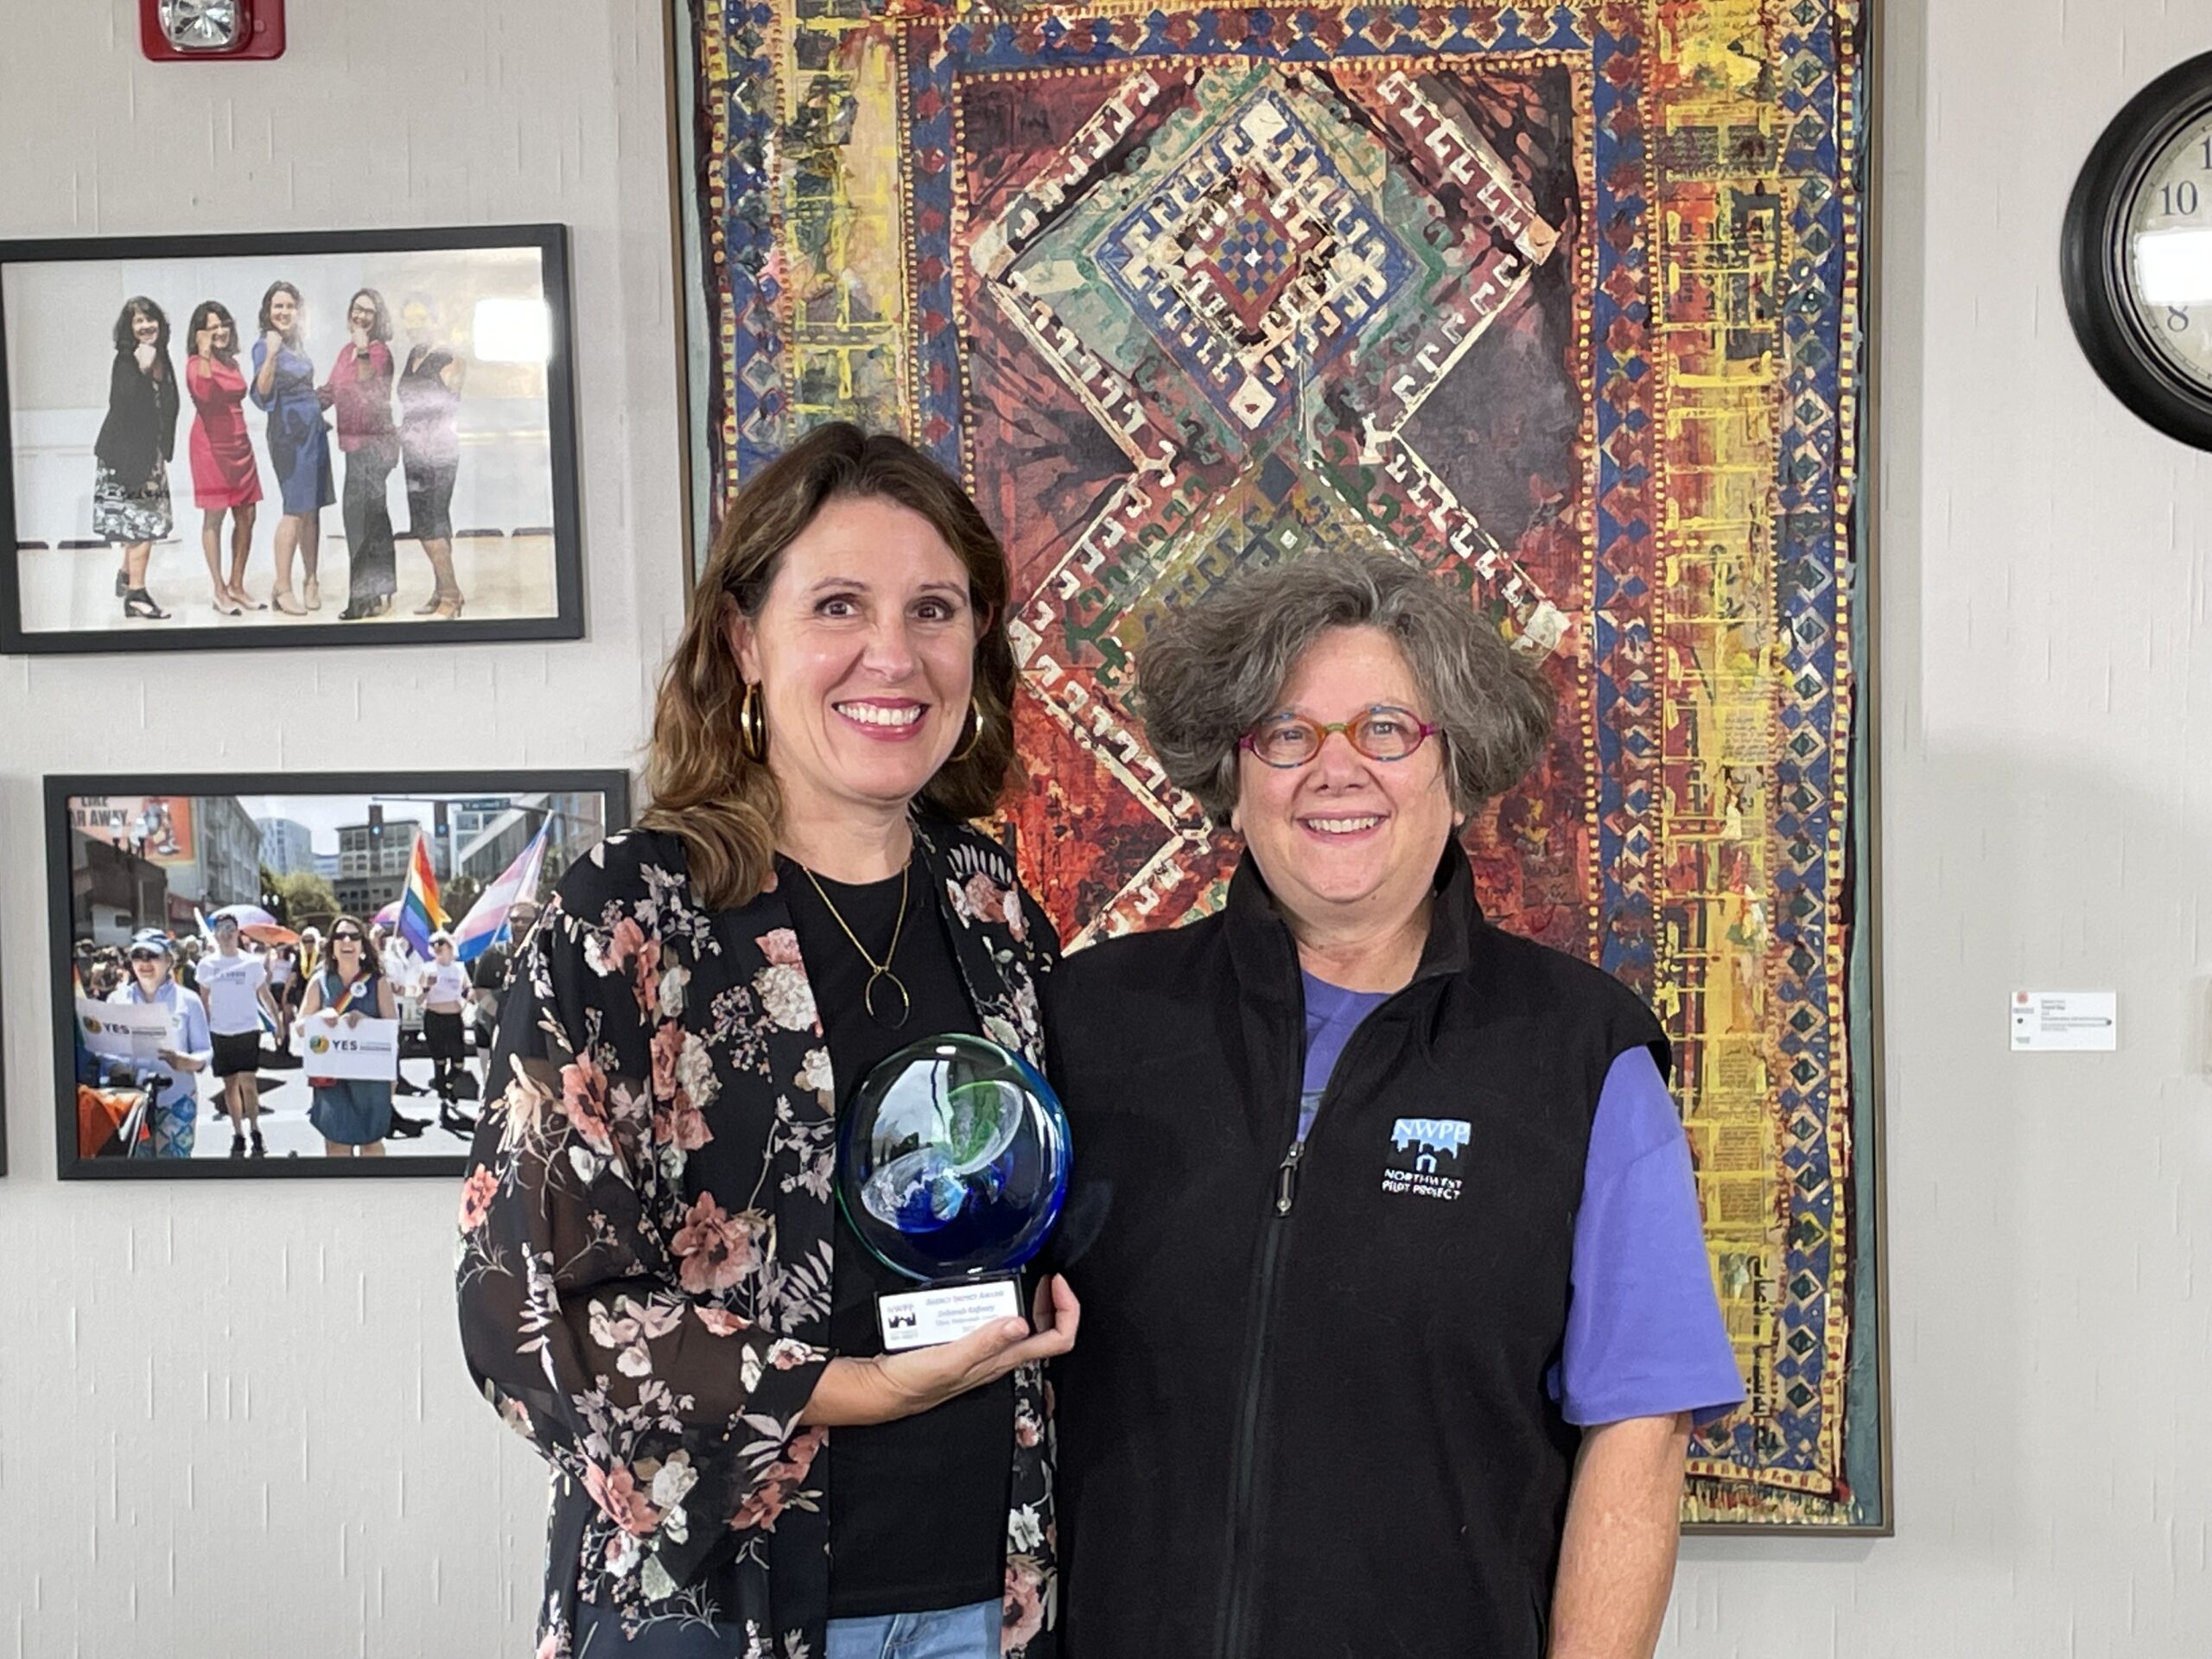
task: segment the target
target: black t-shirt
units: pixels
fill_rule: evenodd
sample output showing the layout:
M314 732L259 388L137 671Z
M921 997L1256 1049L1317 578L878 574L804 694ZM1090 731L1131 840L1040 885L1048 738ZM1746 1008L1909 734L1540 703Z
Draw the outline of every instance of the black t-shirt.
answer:
M511 954L508 947L496 945L488 948L479 956L473 972L473 984L477 988L502 993L505 989Z
M936 1611L1000 1598L1013 1439L1013 1382L1004 1377L918 1415L888 1424L831 1429L824 1454L831 1554L830 1615L833 1619ZM862 1005L870 969L798 867L779 860L779 891L787 900L827 1038L842 1111L874 1065L906 1045L948 1032L978 1033L978 1023L925 873L914 872L903 932L890 965L913 999L910 1017L896 1029L877 1023ZM918 1287L874 1258L838 1209L830 1342L837 1354L861 1358L883 1353L875 1296ZM823 880L836 911L880 961L895 931L901 880L859 886ZM876 1007L889 1014L896 991L879 984Z

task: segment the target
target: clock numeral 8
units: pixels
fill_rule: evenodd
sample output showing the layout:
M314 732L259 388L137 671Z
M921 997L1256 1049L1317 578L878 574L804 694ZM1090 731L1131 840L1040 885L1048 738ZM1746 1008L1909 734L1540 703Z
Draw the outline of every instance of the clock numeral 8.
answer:
M2191 320L2190 313L2186 308L2176 305L2168 305L2165 326L2171 332L2186 332L2190 327Z

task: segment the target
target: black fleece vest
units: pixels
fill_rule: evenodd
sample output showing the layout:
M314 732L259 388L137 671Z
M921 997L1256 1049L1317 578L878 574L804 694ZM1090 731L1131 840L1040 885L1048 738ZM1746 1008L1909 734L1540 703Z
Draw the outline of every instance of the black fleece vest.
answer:
M1577 1436L1546 1392L1566 1326L1573 1231L1595 1103L1612 1059L1638 1044L1667 1060L1660 1027L1635 995L1592 966L1486 925L1474 903L1467 861L1455 846L1440 864L1430 938L1413 982L1369 1016L1344 1050L1306 1147L1290 1158L1301 1079L1304 995L1293 940L1248 858L1222 914L1178 931L1116 939L1070 957L1051 987L1049 1052L1071 1117L1076 1179L1054 1250L1085 1310L1077 1348L1058 1365L1065 1650L1070 1659L1541 1659Z

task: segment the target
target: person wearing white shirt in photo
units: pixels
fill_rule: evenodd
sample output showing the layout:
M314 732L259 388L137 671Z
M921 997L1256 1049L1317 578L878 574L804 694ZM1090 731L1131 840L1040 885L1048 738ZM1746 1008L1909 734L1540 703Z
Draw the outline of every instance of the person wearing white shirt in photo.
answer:
M197 1104L196 1077L210 1059L210 1041L204 1007L197 997L183 990L173 976L175 944L158 929L145 928L134 934L128 950L129 977L109 994L107 1000L113 1003L158 1005L171 1012L170 1039L157 1052L156 1060L134 1068L139 1084L157 1085L149 1116L150 1138L156 1157L191 1157L194 1147Z
M470 972L459 963L452 935L442 930L431 934L432 961L423 968L420 982L423 1004L423 1031L433 1065L433 1088L439 1098L440 1125L466 1140L474 1136L475 1118L457 1109L458 1081L465 1073L468 1051L462 1012L472 998Z
M238 918L225 912L212 918L217 949L201 958L196 968L196 986L206 1011L212 1038L214 1075L222 1082L222 1104L232 1127L231 1157L247 1156L249 1135L252 1157L267 1155L258 1124L258 1070L264 1010L276 1025L278 1009L270 994L269 968L261 957L240 951Z
M416 994L423 964L410 943L395 929L388 929L381 925L372 925L372 946L376 959L396 995L405 997Z
M298 996L300 975L296 949L287 946L268 950L264 958L268 976L270 993L276 1010L276 1047L282 1052L289 1044L290 1015Z

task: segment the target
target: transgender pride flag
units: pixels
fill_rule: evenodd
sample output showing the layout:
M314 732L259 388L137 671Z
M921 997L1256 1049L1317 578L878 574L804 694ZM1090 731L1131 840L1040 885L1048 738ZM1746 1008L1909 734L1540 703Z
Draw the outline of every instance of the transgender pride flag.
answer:
M422 959L430 956L429 935L444 925L446 918L440 906L428 839L417 830L413 844L407 881L400 903L397 924L399 934Z
M510 938L510 914L517 901L534 900L541 877L550 824L550 818L515 861L482 893L453 932L459 960L473 961L488 949Z

